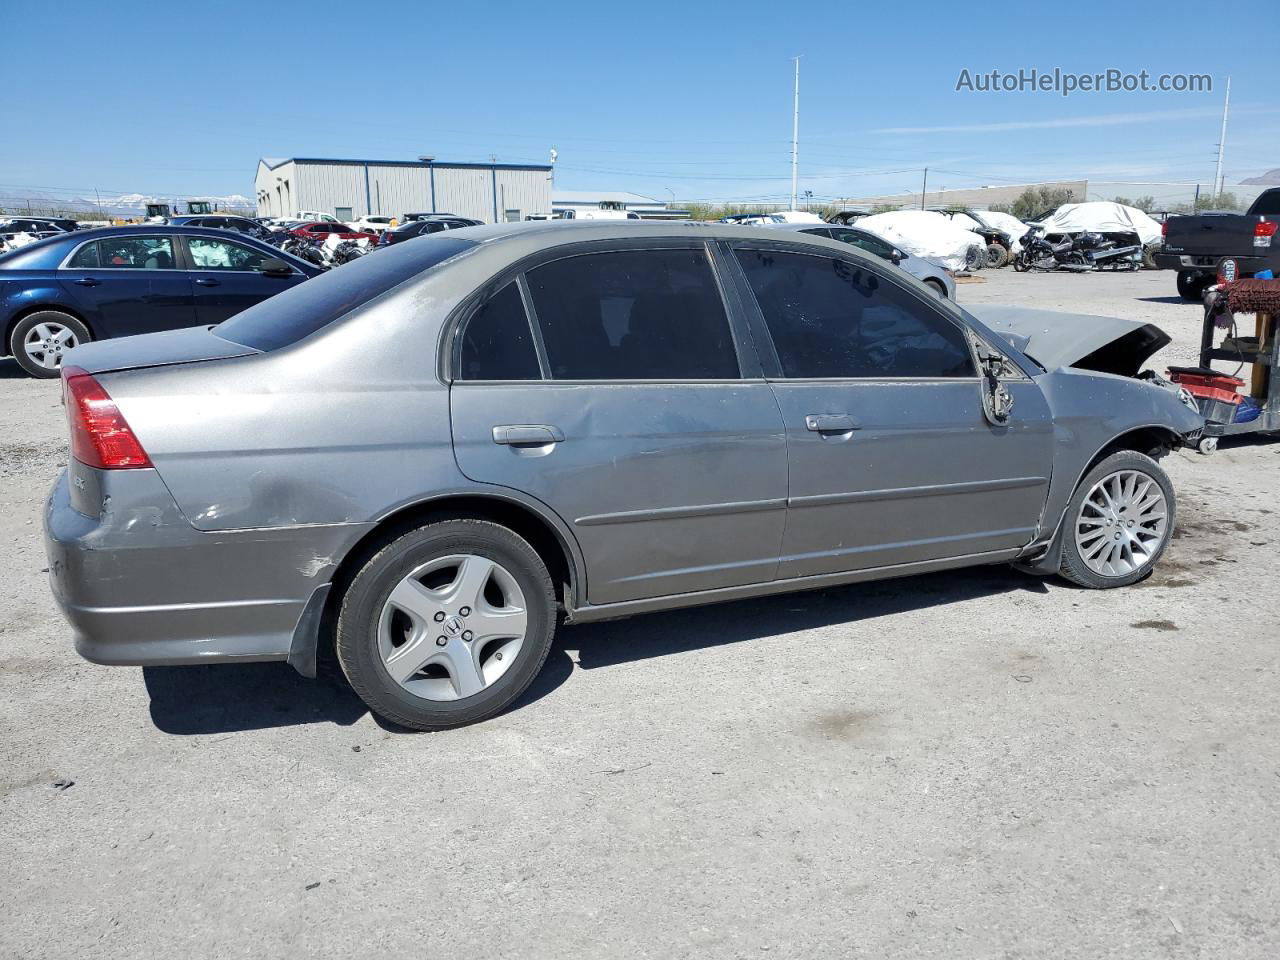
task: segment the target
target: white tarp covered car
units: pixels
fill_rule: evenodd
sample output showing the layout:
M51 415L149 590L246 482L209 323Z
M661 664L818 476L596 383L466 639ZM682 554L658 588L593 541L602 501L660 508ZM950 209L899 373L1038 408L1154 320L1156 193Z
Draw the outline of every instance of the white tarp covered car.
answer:
M980 261L985 263L986 243L982 237L953 222L950 217L931 211L895 211L859 218L856 227L870 232L918 257L934 260L953 271L958 271L975 262L975 250Z
M1046 235L1057 234L1077 234L1083 232L1110 233L1136 233L1144 246L1160 241L1162 236L1161 225L1142 210L1110 201L1095 201L1063 205L1051 216L1040 223Z

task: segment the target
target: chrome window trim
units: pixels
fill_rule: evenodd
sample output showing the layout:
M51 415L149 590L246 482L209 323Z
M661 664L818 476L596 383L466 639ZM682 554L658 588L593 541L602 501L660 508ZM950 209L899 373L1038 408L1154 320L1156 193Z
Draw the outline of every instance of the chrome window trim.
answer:
M170 272L185 272L182 267L159 268L110 266L93 268L87 267L70 267L66 265L74 258L79 251L89 244L96 243L108 238L102 236L85 240L75 246L71 251L54 269L61 270L69 270L73 269L87 271L103 270L114 272L120 272L152 270ZM117 239L127 239L144 238L150 236L162 236L170 242L171 248L171 256L177 261L176 248L175 235L163 234L163 235L146 234L142 235L123 235Z

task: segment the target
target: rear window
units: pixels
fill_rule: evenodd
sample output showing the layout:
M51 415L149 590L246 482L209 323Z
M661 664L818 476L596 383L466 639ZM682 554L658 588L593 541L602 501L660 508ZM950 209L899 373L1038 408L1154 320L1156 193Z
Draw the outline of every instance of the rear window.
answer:
M1260 195L1254 202L1249 212L1254 215L1275 216L1280 214L1280 190L1269 190Z
M260 350L269 351L295 343L326 326L347 313L404 282L475 246L474 242L443 236L415 243L394 246L306 281L252 307L217 326L214 331L221 338Z

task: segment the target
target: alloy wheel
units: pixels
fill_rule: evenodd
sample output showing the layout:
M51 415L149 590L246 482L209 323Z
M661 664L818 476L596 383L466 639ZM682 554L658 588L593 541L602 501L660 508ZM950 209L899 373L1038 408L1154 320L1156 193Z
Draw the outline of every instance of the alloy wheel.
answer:
M1154 478L1135 470L1122 470L1107 475L1093 485L1083 502L1076 521L1075 538L1080 557L1090 570L1102 577L1124 577L1147 566L1158 553L1168 534L1168 510L1163 490Z
M63 355L78 344L78 340L73 330L56 322L44 322L35 325L26 334L23 344L24 351L32 363L47 369L56 369L61 366Z
M378 653L390 677L409 693L427 700L448 701L471 697L498 681L512 666L519 654L528 630L528 613L525 597L513 575L497 561L473 553L436 558L414 569L392 589L382 608L377 629Z

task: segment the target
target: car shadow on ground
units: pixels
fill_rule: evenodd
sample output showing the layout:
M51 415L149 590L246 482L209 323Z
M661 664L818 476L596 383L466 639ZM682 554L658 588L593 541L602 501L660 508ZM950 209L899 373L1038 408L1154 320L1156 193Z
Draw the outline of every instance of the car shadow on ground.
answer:
M1043 581L1002 566L976 568L707 606L561 629L541 674L509 710L521 710L553 692L571 677L575 665L588 670L844 623L852 624L910 611L1016 591L1047 592ZM350 726L368 712L333 662L322 663L316 680L302 677L286 664L278 663L143 668L143 680L150 698L150 715L157 729L173 735L203 735L318 723ZM403 733L402 728L379 721L386 730Z
M1171 296L1163 296L1143 297L1135 298L1139 302L1173 304L1179 304L1189 306L1200 306L1192 301L1188 301L1177 295Z
M30 375L19 366L15 360L9 357L0 358L0 379L22 379L29 378Z

